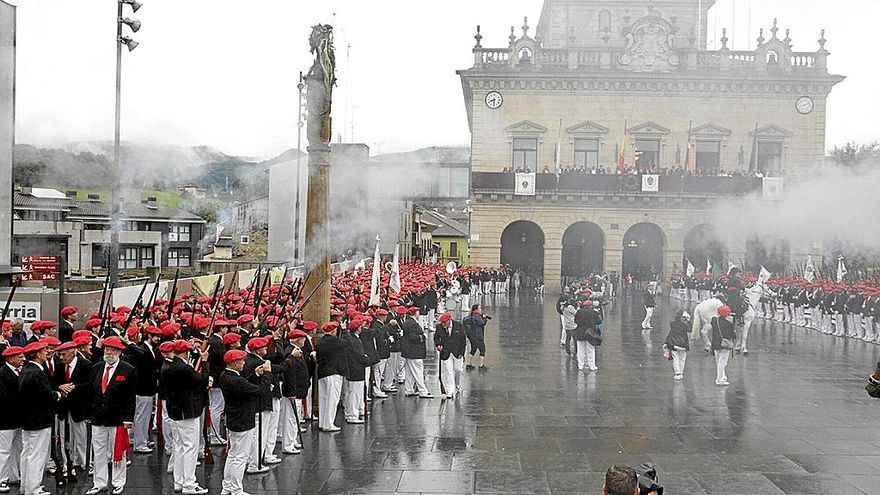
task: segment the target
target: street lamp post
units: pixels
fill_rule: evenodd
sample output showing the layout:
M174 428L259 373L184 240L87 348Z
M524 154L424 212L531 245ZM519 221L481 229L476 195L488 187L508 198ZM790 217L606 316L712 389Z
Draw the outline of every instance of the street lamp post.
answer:
M140 21L123 18L123 4L130 4L133 13L140 9L142 4L134 0L117 0L116 75L115 98L114 156L114 170L112 179L111 218L111 236L110 253L108 261L109 279L111 285L115 285L118 281L119 257L119 233L122 227L121 222L121 182L120 147L121 104L121 76L122 46L126 45L129 51L135 50L139 43L123 35L123 25L128 25L132 32L137 32L141 26Z

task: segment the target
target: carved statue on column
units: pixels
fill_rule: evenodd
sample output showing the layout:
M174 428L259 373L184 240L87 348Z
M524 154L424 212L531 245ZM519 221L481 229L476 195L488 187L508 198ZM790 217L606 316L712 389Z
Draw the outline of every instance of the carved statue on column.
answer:
M310 50L315 56L314 62L306 78L308 115L307 136L310 146L328 145L332 137L331 118L331 111L332 89L336 82L335 73L335 53L333 45L333 28L329 25L320 24L312 27L312 32L309 38Z

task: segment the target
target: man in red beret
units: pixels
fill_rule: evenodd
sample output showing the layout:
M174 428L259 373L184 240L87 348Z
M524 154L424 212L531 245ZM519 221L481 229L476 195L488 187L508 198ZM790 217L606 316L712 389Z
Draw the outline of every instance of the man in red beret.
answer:
M244 377L249 379L256 373L256 369L262 365L267 372L262 374L260 378L264 392L258 400L258 409L262 428L257 434L257 441L252 449L247 470L249 474L264 472L263 468L268 464L279 464L282 460L274 454L276 430L271 430L272 423L274 391L279 387L274 373L282 370L278 367L273 365L266 358L269 337L255 337L249 340L247 346L249 352L245 360L245 366L242 373Z
M23 348L28 360L22 367L19 382L18 406L21 415L22 443L20 462L21 480L20 493L27 495L39 495L47 492L42 488L43 471L47 464L49 454L51 429L57 400L60 398L60 392L53 391L45 366L49 356L48 344L44 342L32 342Z
M59 331L58 338L63 342L67 342L72 340L72 336L75 329L74 327L75 323L79 318L78 308L74 306L63 307L60 313L61 319L59 326Z
M466 338L462 324L453 320L451 313L447 312L440 316L434 335L434 344L440 358L440 380L444 387L447 398L452 399L461 392L461 378L464 371L464 358L466 346Z
M16 346L11 346L3 350L2 355L5 364L0 367L0 404L17 405L13 407L0 407L0 493L6 493L10 491L9 484L19 482L19 463L22 446L21 417L19 413L19 377L24 360L24 348Z
M164 446L165 457L169 457L166 471L169 475L173 473L174 457L174 452L172 448L175 429L173 426L173 421L168 414L167 401L166 385L162 378L162 372L171 363L175 356L174 346L175 342L172 340L166 340L158 346L159 353L161 354L162 358L158 373L157 406L157 428L161 430Z
M114 495L123 493L127 475L126 452L129 446L129 431L133 423L135 407L135 367L121 360L121 354L127 347L119 337L112 336L103 340L103 362L95 363L91 369L90 383L92 400L91 407L92 440L94 471L92 488L87 491L85 495L94 495L106 489ZM108 472L108 465L112 460L112 474ZM121 434L122 439L117 441Z
M316 343L317 370L319 393L319 430L326 432L337 432L341 429L334 424L342 389L344 368L345 368L345 343L337 337L338 326L337 322L329 322L322 325L323 337Z
M133 452L146 454L154 451L149 444L149 425L158 389L158 375L163 360L157 348L161 339L161 332L157 327L149 326L144 329L143 341L129 346L129 350L133 351L131 363L136 366L136 382L135 386L136 402L135 419L132 431ZM135 331L129 334L134 343L137 339L137 327L132 327Z
M299 419L303 417L302 406L311 385L311 378L309 373L308 358L303 349L307 336L305 332L297 329L289 330L287 337L290 343L289 348L284 348L284 370L281 385L282 394L280 424L282 443L282 451L286 454L300 454L302 446L300 432Z
M69 443L70 447L69 452L65 449L61 449L61 468L65 470L69 462L74 469L66 473L66 478L73 483L77 483L77 469L81 469L85 464L87 446L87 426L89 399L89 389L92 363L78 352L77 342L70 341L62 344L57 350L58 370L55 374L52 386L63 394L58 404L56 429L60 434L62 444ZM67 459L69 453L71 458Z
M262 384L262 375L267 372L269 365L264 364L256 367L250 378L244 378L243 373L247 352L240 350L229 350L224 355L225 368L220 377L220 386L224 399L224 410L229 446L226 459L222 484L222 494L240 495L245 493L242 487L243 476L256 439L256 425L255 418L258 411L258 402L263 393ZM261 471L269 470L264 467Z
M369 358L365 351L363 343L360 338L361 327L363 323L362 319L356 318L348 322L348 327L343 333L341 338L345 343L346 352L345 359L346 366L344 376L344 399L343 403L346 422L350 424L364 424L364 394L366 375L369 363Z
M416 319L420 311L418 307L413 307L403 322L402 329L403 335L401 345L401 355L405 361L405 378L404 391L406 396L418 396L422 398L434 398L432 394L428 392L424 382L424 365L423 361L426 356L426 336L425 332Z
M197 370L187 362L190 353L194 348L190 342L183 340L177 340L174 346L174 358L162 371L162 380L166 385L166 403L169 417L173 420L174 433L173 440L173 474L175 491L181 490L184 495L203 495L208 493L207 489L200 486L197 481L195 472L199 453L199 442L201 437L200 418L205 406L205 391L211 383L206 364L208 356L205 352L196 364Z
M223 395L219 385L219 379L225 368L224 355L226 351L223 342L224 337L228 334L229 324L226 320L220 319L214 322L214 330L208 342L208 367L212 382L212 386L209 390L209 413L212 427L208 429L208 440L211 445L226 445L227 441L222 432L221 418L224 408Z

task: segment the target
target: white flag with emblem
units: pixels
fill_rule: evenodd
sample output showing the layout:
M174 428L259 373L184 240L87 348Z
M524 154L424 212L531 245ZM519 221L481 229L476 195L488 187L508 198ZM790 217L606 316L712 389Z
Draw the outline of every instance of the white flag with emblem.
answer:
M379 239L377 235L376 245L373 262L371 281L369 305L372 306L378 306L380 303L379 293L380 287L380 268L381 262L379 250Z
M536 177L536 173L516 173L515 176L516 183L515 188L515 195L520 196L535 196L536 192L535 185Z
M728 264L727 275L729 276L733 268L735 268L735 265L729 260L728 259Z
M814 268L812 257L808 255L808 259L804 271L804 278L809 282L813 282L815 275L815 266Z
M390 290L396 294L400 294L401 288L400 274L399 261L399 242L395 247L393 258L392 269L390 277L389 286Z
M765 177L763 180L763 198L777 200L783 198L784 179L780 177Z
M757 281L757 285L763 285L770 279L772 274L763 266L761 266L761 268L759 276Z
M650 174L642 175L642 192L659 192L659 175Z
M844 257L840 256L838 259L838 264L836 282L841 283L848 272L844 261Z
M692 277L695 271L695 267L694 266L690 261L691 260L687 260L686 274L688 277Z
M712 267L711 260L709 259L707 259L707 267L706 271L708 274L712 274Z

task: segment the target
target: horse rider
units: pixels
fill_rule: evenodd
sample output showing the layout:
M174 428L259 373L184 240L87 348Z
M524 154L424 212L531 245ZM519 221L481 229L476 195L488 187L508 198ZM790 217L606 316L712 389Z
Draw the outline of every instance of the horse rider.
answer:
M732 267L730 271L727 283L727 294L726 292L728 306L733 310L734 320L738 325L743 325L744 303L742 295L744 288L744 284L739 275L740 269L736 267Z

